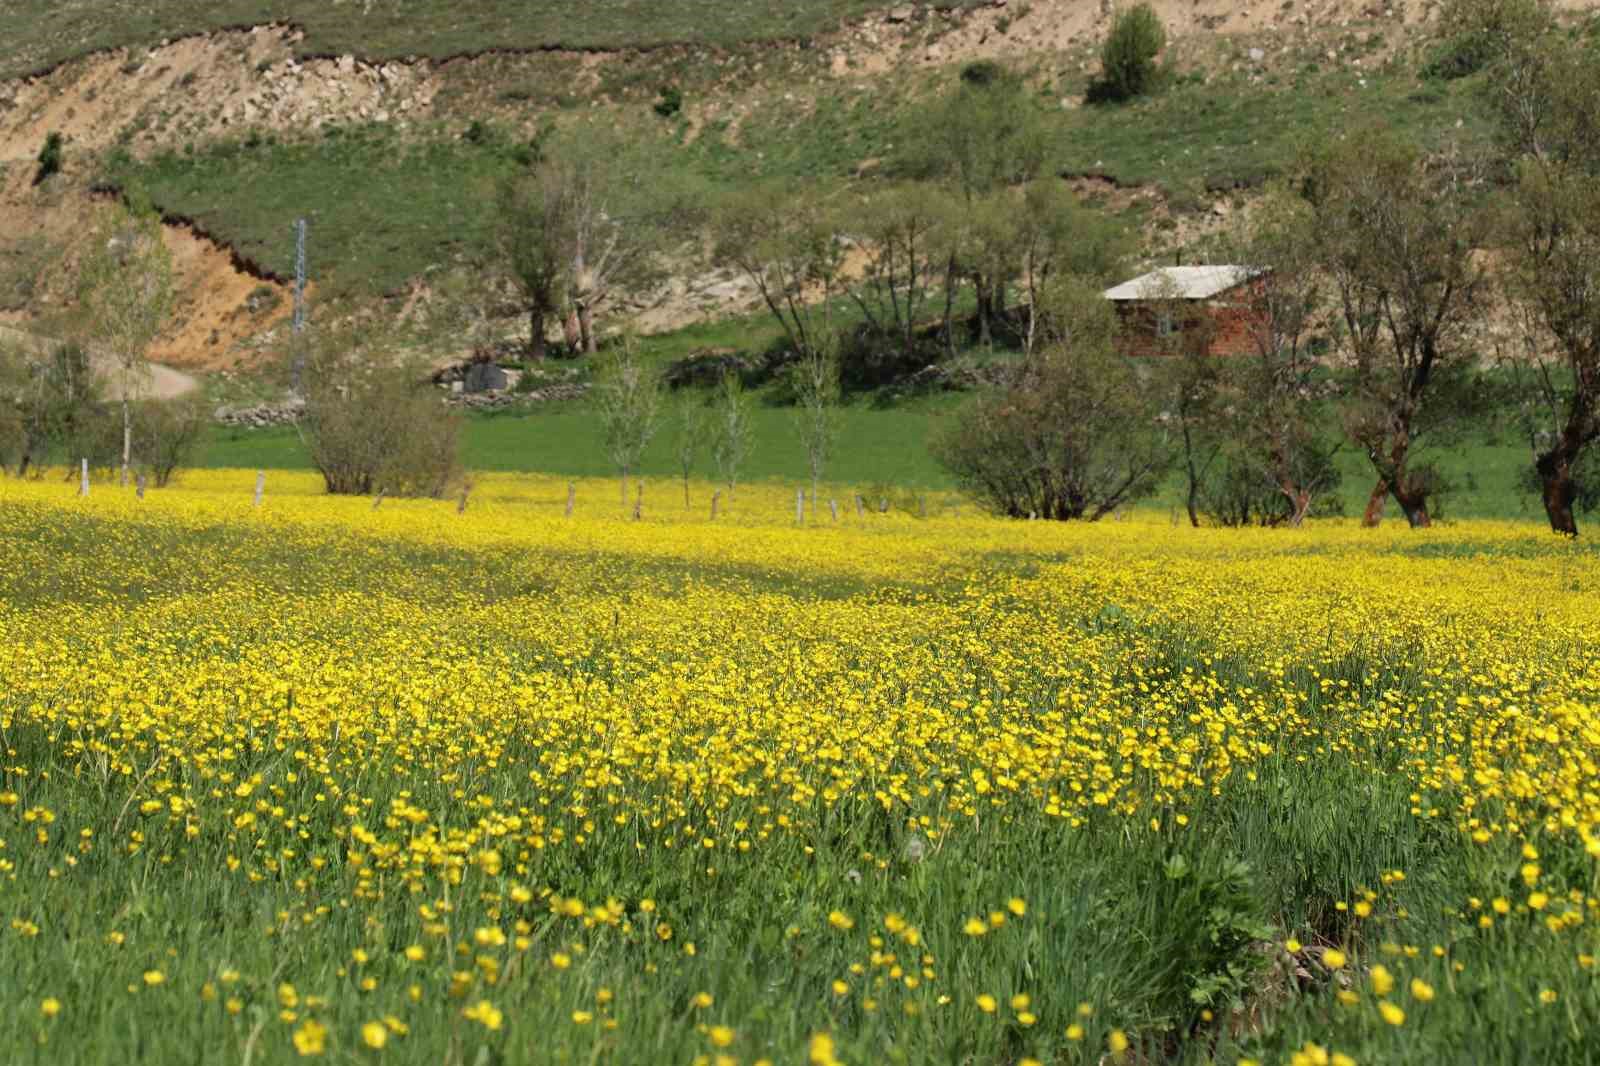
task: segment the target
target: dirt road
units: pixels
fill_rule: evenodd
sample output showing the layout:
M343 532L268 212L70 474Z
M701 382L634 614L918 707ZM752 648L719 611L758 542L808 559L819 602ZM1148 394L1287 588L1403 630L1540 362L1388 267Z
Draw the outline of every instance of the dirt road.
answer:
M176 399L198 391L201 385L195 377L177 369L159 364L149 364L150 372L134 384L129 394L134 398ZM51 342L51 338L46 338L4 325L0 325L0 344L13 344L32 351L39 351ZM93 359L96 371L106 383L108 397L113 400L121 400L120 381L112 360L97 354Z

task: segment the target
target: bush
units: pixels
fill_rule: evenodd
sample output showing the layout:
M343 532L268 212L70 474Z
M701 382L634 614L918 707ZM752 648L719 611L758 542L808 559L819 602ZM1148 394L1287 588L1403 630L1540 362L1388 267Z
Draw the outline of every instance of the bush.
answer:
M208 420L208 408L203 398L197 396L180 400L164 401L145 401L137 405L133 413L133 452L139 464L150 471L156 487L165 487L180 468L190 465Z
M1146 401L1149 391L1138 366L1107 346L1097 345L1049 349L1028 362L1010 386L978 400L961 412L932 442L933 454L964 490L986 509L1005 516L1095 520L1119 507L1152 494L1171 459L1171 448Z
M1089 87L1089 102L1118 102L1148 94L1158 88L1162 73L1155 60L1166 45L1165 28L1149 4L1140 4L1117 16L1101 54L1102 69L1100 78Z
M1480 31L1470 31L1455 35L1443 41L1431 51L1420 72L1424 79L1447 81L1468 77L1485 68L1495 57L1499 45L1490 34Z
M62 135L58 132L50 132L47 137L37 156L37 168L34 184L39 185L62 170L63 156L64 143Z
M683 107L684 99L682 91L674 85L666 85L661 88L652 109L662 118L670 118L680 113Z
M421 370L403 365L373 365L370 352L359 346L345 346L335 339L323 341L307 355L306 408L299 427L312 459L330 494L364 495L379 491L392 496L443 497L462 478L459 454L460 416L449 408Z
M1234 451L1220 457L1199 484L1197 508L1211 523L1226 527L1261 526L1272 527L1288 523L1294 515L1294 504L1273 481L1270 472L1258 458ZM1337 491L1340 484L1340 473L1331 456L1325 452L1308 448L1294 462L1301 483L1321 485L1323 489L1311 500L1310 515L1320 517L1339 513L1343 505Z

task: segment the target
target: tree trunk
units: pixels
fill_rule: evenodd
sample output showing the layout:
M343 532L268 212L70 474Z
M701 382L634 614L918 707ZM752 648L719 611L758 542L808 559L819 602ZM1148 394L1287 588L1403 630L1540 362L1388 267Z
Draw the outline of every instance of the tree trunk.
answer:
M1543 502L1553 531L1574 537L1578 534L1573 507L1576 495L1576 486L1572 477L1570 449L1564 441L1539 457L1535 465L1541 480Z
M123 384L122 408L123 422L123 441L120 474L120 487L126 488L131 457L131 414L129 402L127 395L128 385L125 374Z
M991 317L992 313L992 293L987 280L981 275L974 275L977 310L978 343L986 347L992 347Z
M683 488L685 505L686 511L691 507L690 488L690 480L689 475L686 471L683 478Z
M1426 496L1418 492L1404 491L1396 487L1391 492L1407 520L1410 527L1414 529L1431 527L1431 521L1426 505Z
M569 353L575 355L581 352L581 333L577 309L570 306L562 322L564 339Z
M592 309L588 303L583 303L578 306L578 318L583 349L586 354L593 355L597 353L597 340L593 328Z
M1390 488L1388 480L1380 477L1371 494L1363 515L1362 524L1363 528L1375 528L1381 523Z
M943 324L947 353L952 359L956 353L953 320L953 304L958 282L958 277L954 255L947 261L945 291L945 303L943 317Z
M529 311L530 329L529 356L534 360L542 362L546 358L548 350L545 333L546 313L543 308L534 308Z

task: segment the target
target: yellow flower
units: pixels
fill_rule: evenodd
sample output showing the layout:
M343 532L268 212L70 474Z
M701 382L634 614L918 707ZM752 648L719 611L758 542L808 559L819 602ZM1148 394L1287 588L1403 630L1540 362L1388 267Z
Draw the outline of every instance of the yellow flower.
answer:
M490 1031L496 1031L500 1029L503 1019L502 1012L486 1000L481 1000L476 1004L462 1010L462 1016L470 1020L477 1021Z
M995 997L987 993L976 995L976 1004L979 1010L985 1013L994 1013L998 1005Z
M1534 910L1542 910L1547 904L1549 898L1547 894L1541 891L1536 891L1530 894L1528 901L1528 906Z
M571 1019L574 1024L581 1026L589 1024L593 1019L593 1013L587 1010L574 1010L571 1015Z
M1379 1012L1385 1022L1392 1026L1399 1026L1404 1023L1406 1015L1402 1009L1388 1000L1379 1001L1378 1008Z
M843 931L847 931L853 928L854 922L849 916L838 910L833 910L828 917L829 924L835 928Z
M968 936L975 937L983 936L988 930L988 926L981 918L975 917L969 917L963 926L963 930Z
M1013 897L1007 902L1007 907L1013 915L1020 917L1025 916L1027 909L1026 901L1018 897Z
M835 1044L830 1034L818 1032L812 1035L809 1042L808 1051L808 1059L811 1066L837 1066L838 1061L835 1057Z
M404 949L404 955L409 961L416 962L424 961L426 957L426 951L421 945L413 944Z
M1539 996L1541 1004L1548 1005L1557 1002L1558 998L1558 994L1554 989L1545 988L1540 991Z
M1037 1023L1037 1016L1029 1011L1021 1011L1016 1014L1016 1019L1019 1024L1024 1027L1030 1027Z
M1433 1001L1435 994L1434 990L1430 985L1418 978L1412 978L1409 987L1412 997L1422 1003Z
M849 987L845 981L836 978L832 983L831 987L834 994L840 996L847 994Z
M1330 948L1323 951L1322 960L1325 965L1332 969L1339 969L1346 965L1347 959L1343 951L1336 949Z
M361 1031L362 1040L367 1047L375 1049L382 1049L386 1044L389 1038L388 1029L379 1021L369 1021L362 1026Z
M736 1035L735 1030L725 1025L711 1026L708 1032L709 1041L717 1048L726 1048L734 1042Z
M1022 1011L1027 1009L1031 1004L1031 997L1024 993L1019 993L1010 998L1010 1006L1013 1011Z
M313 1019L308 1019L293 1033L292 1041L299 1055L306 1057L320 1055L324 1052L326 1044L326 1028Z
M1371 967L1370 978L1374 992L1380 997L1389 995L1394 986L1394 978L1388 969L1380 963Z
M1072 1023L1067 1026L1065 1033L1066 1039L1073 1042L1077 1042L1082 1040L1084 1036L1084 1030L1082 1025L1077 1023Z
M40 1007L40 1011L43 1016L47 1018L53 1018L57 1016L61 1009L61 1003L56 997L45 997L41 1002Z
M149 987L155 987L164 983L166 979L163 971L151 969L144 972L143 977L144 984Z
M1285 950L1291 954L1295 954L1301 951L1303 945L1295 937L1289 937L1284 944Z
M570 967L572 962L570 955L562 952L556 952L551 957L551 965L558 970L564 970Z
M708 992L703 991L695 994L690 1001L694 1007L702 1009L711 1007L714 1002L714 997Z
M1108 1040L1108 1047L1113 1058L1120 1058L1127 1050L1129 1046L1129 1041L1122 1029L1113 1029L1109 1035Z

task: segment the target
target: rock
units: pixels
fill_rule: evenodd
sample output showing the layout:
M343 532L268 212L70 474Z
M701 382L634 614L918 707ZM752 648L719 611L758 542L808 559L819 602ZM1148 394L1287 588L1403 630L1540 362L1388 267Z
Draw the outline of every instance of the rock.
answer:
M1249 57L1252 62L1260 63L1265 57L1265 53L1263 49L1256 47L1249 50Z
M891 9L886 16L886 20L891 23L903 23L911 20L914 14L914 9L912 5L907 4L898 6Z

